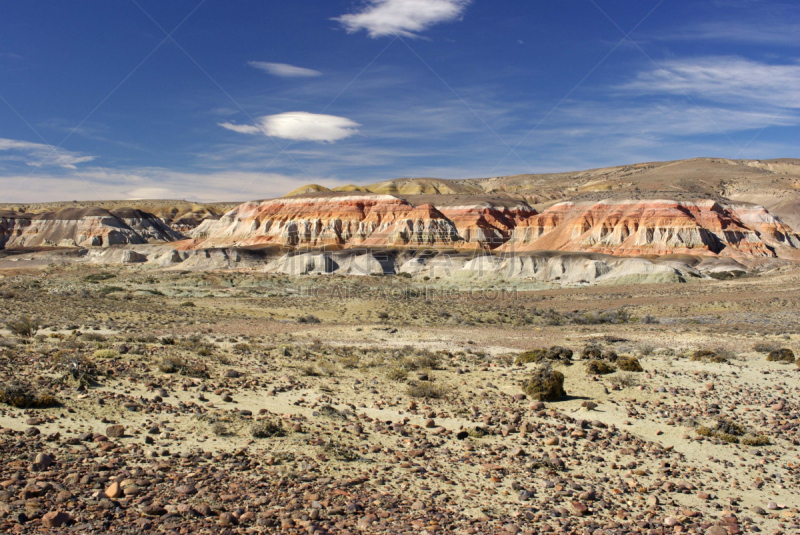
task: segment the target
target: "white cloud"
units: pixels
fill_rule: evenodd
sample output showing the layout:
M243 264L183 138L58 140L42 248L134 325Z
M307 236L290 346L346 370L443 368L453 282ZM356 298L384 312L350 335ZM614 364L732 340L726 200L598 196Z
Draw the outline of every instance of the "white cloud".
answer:
M436 24L458 19L462 14L470 0L367 0L366 4L360 11L335 18L349 33L354 33L364 29L373 38L391 35L398 35L412 37Z
M240 133L247 134L256 134L262 132L261 128L256 126L246 125L239 125L231 123L218 123L218 125L229 130Z
M71 169L75 169L77 164L88 162L96 159L92 156L83 156L74 152L44 144L31 142L0 138L0 151L14 151L24 153L26 164L32 166L56 166Z
M303 77L314 77L323 75L320 71L291 65L282 63L276 63L257 61L249 61L248 65L268 73L275 76L288 78Z
M359 124L349 119L330 115L314 114L306 112L287 112L281 114L266 116L260 118L257 125L239 125L228 123L219 123L222 127L239 133L250 134L262 133L268 136L299 141L334 142L355 135L358 131Z
M622 86L623 89L648 94L661 94L688 95L717 102L759 104L787 108L800 108L800 98L797 98L797 89L800 84L800 63L782 64L768 64L737 57L702 57L667 61L655 68L640 72L635 80Z
M66 200L151 199L184 199L202 202L236 202L279 197L303 185L313 183L332 188L350 183L353 179L341 180L318 175L307 176L303 175L294 176L277 173L263 173L243 171L195 172L183 172L157 167L141 167L126 169L114 169L95 167L79 171L69 171L62 173L37 173L29 177L25 175L0 176L0 200L8 193L14 192L7 202L20 203L62 201Z

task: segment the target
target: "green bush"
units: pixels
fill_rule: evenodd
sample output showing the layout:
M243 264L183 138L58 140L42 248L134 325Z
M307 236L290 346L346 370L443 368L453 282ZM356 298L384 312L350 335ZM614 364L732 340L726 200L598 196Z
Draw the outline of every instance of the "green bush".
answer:
M618 369L622 371L631 372L642 372L644 371L641 365L637 359L632 357L619 357L616 362Z
M772 362L795 363L795 356L792 350L787 348L773 350L769 353L766 360Z
M587 374L592 375L603 375L612 373L617 370L611 365L601 360L590 360L586 366Z
M552 370L547 364L538 368L527 378L522 383L522 389L530 398L540 401L556 401L567 395L563 387L564 381L564 375L557 371Z
M696 362L724 363L728 362L727 358L715 351L708 349L701 349L694 352L690 360Z

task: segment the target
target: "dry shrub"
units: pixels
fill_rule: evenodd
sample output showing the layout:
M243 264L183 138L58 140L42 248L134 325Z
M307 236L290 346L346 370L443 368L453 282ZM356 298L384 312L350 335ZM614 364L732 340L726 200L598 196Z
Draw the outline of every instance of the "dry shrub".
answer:
M763 435L759 435L750 433L741 438L741 443L748 446L765 446L771 444L770 440L767 436Z
M586 368L588 375L603 375L612 373L617 370L611 365L601 360L592 360L587 363Z
M0 387L0 403L4 403L20 409L26 409L45 408L58 406L59 402L53 395L45 393L38 393L31 386L20 383L14 383Z
M32 338L38 331L40 327L40 323L38 321L27 316L24 316L17 320L7 321L6 326L11 333L22 338Z
M250 434L255 438L265 438L282 437L286 435L286 431L280 421L275 422L270 420L262 420L254 423L250 429Z
M619 357L616 362L618 369L622 371L631 372L642 372L644 371L641 365L637 359L633 357Z
M573 355L573 351L569 349L558 346L553 346L548 349L536 349L524 352L518 356L515 362L518 364L537 363L546 360L551 360L570 361Z
M490 434L489 430L484 427L476 426L476 427L469 429L467 432L470 437L477 439L482 438Z
M795 356L792 350L788 348L783 348L770 351L766 359L768 361L775 362L790 363L790 364L795 362Z
M727 358L716 351L708 349L701 349L694 352L690 360L696 362L724 363L728 362Z
M165 356L158 365L159 370L163 373L171 374L176 373L184 376L196 378L208 378L209 376L206 366L193 362L188 361L178 356Z
M71 380L77 383L78 385L89 386L96 384L100 372L93 361L84 355L59 351L54 355L53 360L54 365L57 371L61 372L63 381Z
M416 384L409 385L407 392L410 397L432 399L440 399L446 397L448 393L448 390L445 386L427 381L422 381Z
M387 379L394 381L402 381L407 378L408 372L404 367L400 366L394 366L389 368L386 374Z
M769 438L763 435L759 435L748 431L744 426L729 419L723 418L718 418L714 427L701 426L696 429L697 434L711 438L715 438L724 442L735 444L740 442L746 445L755 446L761 446L770 444Z
M780 349L780 347L777 343L771 342L759 342L753 345L753 351L761 353L769 353L775 350Z
M543 349L536 349L528 351L522 353L517 357L515 363L520 364L537 363L543 360L546 356L547 350Z
M535 400L544 401L556 401L567 395L563 387L564 379L564 375L547 365L539 366L527 379L522 382L522 390L530 397Z

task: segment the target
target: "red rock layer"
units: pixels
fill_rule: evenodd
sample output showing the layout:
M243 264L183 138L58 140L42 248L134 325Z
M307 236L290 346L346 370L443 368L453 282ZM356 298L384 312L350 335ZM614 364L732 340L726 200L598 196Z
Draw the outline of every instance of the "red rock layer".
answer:
M535 250L555 250L595 252L618 255L671 254L677 253L758 256L776 256L775 246L800 247L800 240L795 232L761 207L725 207L712 201L703 201L692 203L660 200L656 201L626 201L576 205L571 203L557 204L540 214L520 222L510 240L503 246L504 250L530 251Z

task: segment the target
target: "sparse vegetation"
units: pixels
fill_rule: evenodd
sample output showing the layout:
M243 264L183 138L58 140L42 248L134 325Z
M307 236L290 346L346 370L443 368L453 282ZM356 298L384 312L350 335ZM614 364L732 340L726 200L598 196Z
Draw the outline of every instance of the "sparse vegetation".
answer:
M40 328L40 323L36 320L28 316L24 316L19 319L10 321L6 323L6 326L11 333L17 336L28 339L34 337Z
M727 363L728 359L724 356L716 351L708 349L700 349L693 353L690 360L696 362L723 363Z
M621 371L632 372L643 372L644 370L639 361L639 360L633 357L619 357L616 361L617 368Z
M250 429L250 434L255 438L270 438L286 436L286 431L280 421L262 420L254 423Z
M532 399L540 401L557 401L567 395L563 387L565 377L562 373L554 370L549 365L545 364L539 366L530 376L523 381L522 386L523 392Z
M617 370L611 365L601 360L590 360L586 365L587 374L592 375L603 375L612 373Z
M37 392L32 386L22 383L18 382L0 386L0 402L21 409L37 409L58 406L59 403L55 396L45 393Z
M795 362L795 354L791 349L787 348L783 348L770 351L767 357L766 361L788 363L790 364Z
M449 392L448 388L440 384L428 381L421 381L414 384L409 385L407 390L408 396L415 398L438 399L445 398Z

